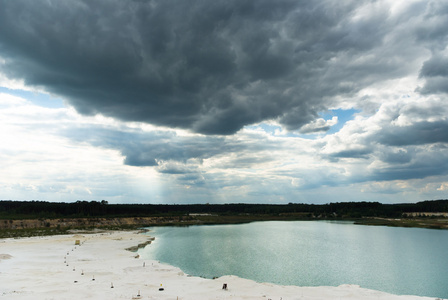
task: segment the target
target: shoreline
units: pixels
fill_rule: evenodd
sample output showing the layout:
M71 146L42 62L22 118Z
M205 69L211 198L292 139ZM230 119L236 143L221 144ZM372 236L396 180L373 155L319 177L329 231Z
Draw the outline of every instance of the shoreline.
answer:
M187 275L179 268L154 261L141 259L136 252L125 250L150 242L150 237L135 231L99 231L95 233L75 233L64 235L10 239L0 239L0 299L126 299L273 299L323 299L368 300L372 299L389 300L407 299L412 300L428 300L437 298L414 296L401 296L363 288L355 285L343 285L336 287L312 287L284 286L267 283L261 283L231 275L212 279L208 279ZM227 284L228 290L222 290L223 284ZM80 245L74 245L78 240Z
M155 226L184 226L207 225L241 224L255 222L284 221L343 221L352 222L356 225L371 226L381 226L411 228L422 228L431 229L448 230L448 218L398 218L393 219L389 218L372 217L354 218L315 218L311 219L287 216L256 216L252 215L238 216L223 216L204 214L197 214L188 216L142 217L127 217L121 218L117 217L107 218L66 218L44 219L23 219L11 220L5 219L0 222L0 238L9 238L54 235L64 235L74 231L89 231L97 229L104 230L136 230L140 228Z

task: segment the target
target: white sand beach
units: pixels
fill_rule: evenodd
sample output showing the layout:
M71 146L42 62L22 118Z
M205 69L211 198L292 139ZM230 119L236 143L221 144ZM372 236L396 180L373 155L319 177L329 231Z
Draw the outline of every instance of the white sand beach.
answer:
M310 287L282 286L265 283L259 283L234 276L225 276L214 280L188 276L179 269L172 266L138 258L136 253L124 249L146 242L149 237L134 231L115 231L90 234L80 234L0 240L0 299L174 299L265 299L280 300L295 299L396 300L413 300L435 299L426 297L395 295L351 285L344 285L337 287ZM227 284L228 290L222 290L223 283ZM75 246L76 239L80 241L81 245Z

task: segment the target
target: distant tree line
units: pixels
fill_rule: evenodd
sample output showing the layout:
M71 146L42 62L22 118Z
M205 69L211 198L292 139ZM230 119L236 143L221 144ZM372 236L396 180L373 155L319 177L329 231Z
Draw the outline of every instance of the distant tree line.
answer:
M176 215L183 215L196 213L205 214L231 215L246 214L269 215L296 214L303 214L310 217L333 218L385 217L390 218L402 217L403 213L420 212L448 212L448 200L440 200L424 201L412 204L384 204L377 202L346 202L323 204L300 204L296 203L282 204L171 204L110 204L106 201L78 201L71 203L36 201L22 201L0 200L0 219L53 218L108 217L126 217Z

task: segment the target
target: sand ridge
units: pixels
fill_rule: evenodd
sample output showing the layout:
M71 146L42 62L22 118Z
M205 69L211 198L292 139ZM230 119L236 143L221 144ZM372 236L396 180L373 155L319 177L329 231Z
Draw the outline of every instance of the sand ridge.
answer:
M150 237L135 231L112 231L89 234L80 234L0 240L0 252L6 259L0 259L0 299L206 299L283 299L304 299L317 300L322 299L371 300L425 300L434 298L411 296L399 296L362 288L355 285L344 285L337 287L309 287L283 286L266 283L260 283L234 276L224 276L213 280L186 275L178 268L155 261L141 259L137 253L125 250L139 244L145 244ZM227 284L227 290L222 289L223 284ZM81 245L74 245L78 239Z

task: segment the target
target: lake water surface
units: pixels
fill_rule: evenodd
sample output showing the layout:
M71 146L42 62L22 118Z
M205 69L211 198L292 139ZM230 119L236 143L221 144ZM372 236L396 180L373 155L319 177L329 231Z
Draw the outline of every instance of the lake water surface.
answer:
M354 225L349 222L296 221L292 222L256 222L247 224L179 227L151 227L149 235L157 237L154 242L138 252L144 259L154 259L180 268L187 274L211 278L226 275L235 275L260 282L269 282L284 285L311 286L337 286L343 284L357 284L363 287L398 294L416 295L448 298L448 231L413 228L398 228Z

